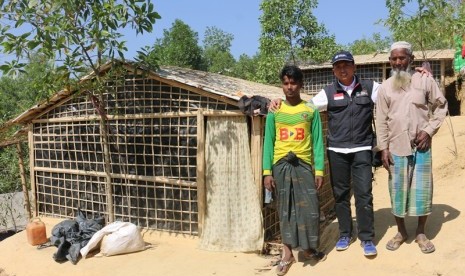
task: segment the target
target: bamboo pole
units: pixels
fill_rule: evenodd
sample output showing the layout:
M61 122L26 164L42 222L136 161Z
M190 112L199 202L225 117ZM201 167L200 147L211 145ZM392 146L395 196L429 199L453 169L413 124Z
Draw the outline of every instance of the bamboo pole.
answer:
M387 79L387 65L388 64L384 63L382 65L382 81Z
M206 198L205 167L205 126L204 121L203 110L199 108L197 118L197 173L197 189L198 211L198 229L199 237L202 233L205 219L206 212L208 207L206 203Z
M22 141L26 141L26 138L14 138L14 139L7 141L1 142L0 144L0 148L7 147L14 145L18 143L21 143Z
M446 61L442 60L440 62L440 81L441 87L440 87L443 94L444 95L446 95L445 86L445 62Z
M34 142L33 129L32 124L28 124L28 139L29 153L30 175L30 181L32 197L33 204L32 205L34 216L38 216L38 209L36 193L36 189L35 172L34 167L35 161Z
M263 138L262 133L262 129L263 119L258 116L254 116L252 119L251 143L251 152L252 170L254 175L255 185L256 185L259 198L259 202L263 202L263 196L262 173L262 140Z
M112 178L119 178L129 180L137 180L155 182L172 185L174 186L187 187L191 188L197 186L196 182L167 178L168 177L152 176L133 175L125 174L117 174L111 173L110 176ZM35 171L49 172L54 173L64 173L82 175L88 175L100 177L106 177L107 174L103 172L66 169L62 169L39 167L35 167ZM129 186L132 184L125 184Z
M20 143L17 143L16 146L19 163L20 175L24 197L26 211L30 219L32 218L31 207L29 197L29 193L27 187L26 177L25 174L24 161L23 161L21 145Z
M108 222L114 222L113 194L112 183L112 179L110 174L111 170L111 166L110 161L111 161L109 149L108 136L106 120L103 118L101 118L100 125L100 133L101 135L104 154L105 180L106 185L105 185L107 209L108 217Z
M144 114L122 115L107 115L107 120L116 120L139 119L162 118L192 117L196 117L198 115L198 111L189 111L185 112L168 112L161 114ZM57 118L39 119L33 120L33 123L61 123L74 122L89 121L100 120L100 115L91 115L93 116L69 117ZM230 111L224 110L220 111L216 110L203 110L203 116L213 116L217 117L222 116L243 116L243 113L239 111Z

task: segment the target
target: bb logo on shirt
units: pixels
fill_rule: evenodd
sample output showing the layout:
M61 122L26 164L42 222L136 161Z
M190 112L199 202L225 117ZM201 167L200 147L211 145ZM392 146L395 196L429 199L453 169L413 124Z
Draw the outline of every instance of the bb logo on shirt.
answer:
M283 141L291 140L295 141L299 141L303 140L305 136L305 132L304 128L280 128L279 132L280 134L280 140Z

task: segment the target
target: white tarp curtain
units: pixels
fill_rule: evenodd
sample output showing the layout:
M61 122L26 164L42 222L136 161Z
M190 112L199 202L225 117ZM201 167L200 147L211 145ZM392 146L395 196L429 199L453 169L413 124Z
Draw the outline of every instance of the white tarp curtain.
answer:
M253 177L251 162L248 129L245 115L236 117L208 117L207 122L205 150L206 162L206 170L207 208L203 231L201 237L199 248L207 250L233 252L244 252L261 250L263 245L263 230L261 205Z

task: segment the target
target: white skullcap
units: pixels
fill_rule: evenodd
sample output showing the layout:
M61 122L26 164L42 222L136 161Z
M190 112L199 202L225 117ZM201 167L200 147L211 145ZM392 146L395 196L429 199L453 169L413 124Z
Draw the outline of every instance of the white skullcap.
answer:
M411 54L412 48L411 44L405 41L399 41L394 43L391 46L390 51L392 51L396 49L405 49L409 51Z

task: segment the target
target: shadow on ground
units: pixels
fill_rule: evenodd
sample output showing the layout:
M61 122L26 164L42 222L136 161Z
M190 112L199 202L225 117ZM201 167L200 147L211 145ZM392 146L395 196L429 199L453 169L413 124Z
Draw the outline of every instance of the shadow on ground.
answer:
M431 215L429 215L426 227L426 236L431 239L435 238L441 230L442 226L449 221L451 221L459 217L460 211L456 209L451 206L444 204L433 204L433 210ZM391 208L383 208L375 211L375 230L376 234L375 243L377 243L385 236L388 229L392 227L396 227L395 219L391 212ZM410 239L414 239L417 225L417 218L415 217L407 216L405 219L406 227L409 234Z

